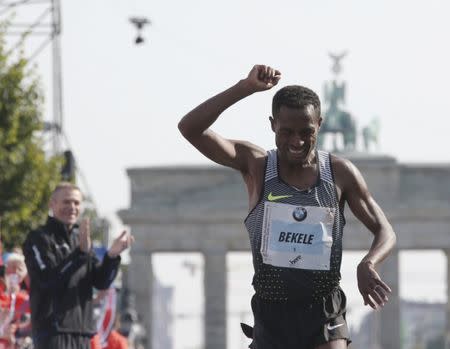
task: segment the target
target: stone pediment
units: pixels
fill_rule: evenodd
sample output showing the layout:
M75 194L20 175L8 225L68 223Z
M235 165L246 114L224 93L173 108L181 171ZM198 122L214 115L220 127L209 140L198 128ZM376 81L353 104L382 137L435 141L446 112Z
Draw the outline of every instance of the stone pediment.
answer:
M218 167L172 167L129 169L128 173L131 183L131 206L128 211L135 216L146 215L149 220L189 220L222 221L231 215L240 216L243 221L247 210L247 198L246 189L238 172L230 169ZM121 215L125 213L121 210Z
M131 186L131 198L130 207L119 212L122 222L130 227L137 241L131 250L130 281L138 301L143 308L141 314L145 320L147 333L151 333L152 285L151 254L159 252L202 252L204 261L205 307L205 338L219 339L220 344L212 343L208 348L225 348L226 328L226 255L228 251L250 251L249 239L243 223L248 210L246 189L241 176L237 171L217 166L172 166L128 169ZM402 249L450 249L450 165L398 164L394 158L380 155L365 156L357 153L343 155L352 160L362 173L372 194L383 209L397 233L397 248ZM387 343L399 334L398 289L398 249L379 267L380 273L393 290L390 301L381 314L379 327L383 329L382 343ZM367 250L372 242L372 234L345 208L346 222L344 232L344 250ZM399 346L381 345L387 348Z
M166 205L169 207L176 201L182 204L194 203L200 205L211 203L215 205L221 205L231 206L246 200L246 189L239 174L231 169L215 167L174 167L172 168L156 168L134 169L128 170L132 188L132 205Z
M214 235L214 239L222 239L226 245L239 249L248 249L248 240L242 223L248 213L246 189L241 175L235 170L217 166L175 166L171 167L137 168L128 169L131 185L131 204L129 209L118 212L126 225L159 225L158 229L148 233L147 237L152 239L155 247L161 242L165 249L170 249L170 243L166 240L174 239L179 231L184 231L177 239L180 244L194 250L193 237L201 238L203 231L209 230L209 235ZM363 174L374 197L386 214L398 235L398 248L433 248L450 247L450 165L399 164L392 156L372 155L364 157L360 154L346 154ZM344 210L348 221L345 230L344 247L352 249L364 249L370 247L371 235L363 225L355 219L348 207ZM185 243L179 242L184 238L190 241ZM182 229L172 227L183 225Z

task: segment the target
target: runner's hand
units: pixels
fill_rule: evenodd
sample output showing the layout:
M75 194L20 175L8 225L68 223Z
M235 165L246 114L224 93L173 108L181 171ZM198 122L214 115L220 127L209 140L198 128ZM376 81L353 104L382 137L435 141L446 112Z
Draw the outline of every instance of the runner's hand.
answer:
M92 244L91 241L90 222L89 218L84 218L81 223L80 226L79 242L79 246L81 251L86 253L90 252Z
M247 85L253 92L257 92L267 90L278 84L278 83L281 78L281 72L269 66L263 65L255 65L249 73L247 78L244 81Z
M361 262L358 266L357 270L358 288L364 300L364 305L370 305L373 309L377 309L383 306L387 303L388 299L388 295L392 292L388 285L383 282L371 262Z
M131 235L129 231L124 230L113 242L111 246L108 251L108 253L109 257L114 258L118 256L122 252L126 249L129 248L134 241L134 237Z

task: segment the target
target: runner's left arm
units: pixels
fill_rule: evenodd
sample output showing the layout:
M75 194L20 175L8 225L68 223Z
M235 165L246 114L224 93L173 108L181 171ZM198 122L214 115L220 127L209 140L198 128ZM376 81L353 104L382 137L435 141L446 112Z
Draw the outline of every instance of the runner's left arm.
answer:
M366 255L359 264L357 269L358 283L359 290L363 297L365 305L369 305L375 309L379 306L383 306L388 300L387 296L392 290L381 279L374 268L385 259L394 247L396 242L396 236L392 227L381 208L376 202L372 196L363 177L358 169L349 160L339 159L335 165L337 181L341 183L342 197L348 204L354 215L370 230L374 237L371 247Z

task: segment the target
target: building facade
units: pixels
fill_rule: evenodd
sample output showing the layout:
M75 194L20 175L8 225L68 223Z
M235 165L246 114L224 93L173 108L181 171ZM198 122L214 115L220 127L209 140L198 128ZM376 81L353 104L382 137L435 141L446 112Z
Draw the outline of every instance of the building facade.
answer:
M204 338L205 348L226 349L226 289L226 254L231 251L250 251L249 240L243 223L248 211L246 189L239 173L226 168L198 166L194 167L169 167L128 169L131 191L130 207L119 212L122 221L131 228L136 241L131 251L132 262L129 268L129 280L148 333L152 333L152 318L147 314L153 314L153 289L152 254L160 252L201 252L204 257ZM393 157L372 155L345 154L361 170L375 199L386 213L398 236L397 250L381 265L379 270L383 278L393 289L390 301L377 317L374 337L381 349L400 349L400 332L399 272L398 249L443 249L450 260L450 165L413 165L399 164ZM347 223L344 234L344 250L368 250L372 241L370 232L352 216L350 210L346 208ZM447 348L450 349L450 306L446 303L446 324Z

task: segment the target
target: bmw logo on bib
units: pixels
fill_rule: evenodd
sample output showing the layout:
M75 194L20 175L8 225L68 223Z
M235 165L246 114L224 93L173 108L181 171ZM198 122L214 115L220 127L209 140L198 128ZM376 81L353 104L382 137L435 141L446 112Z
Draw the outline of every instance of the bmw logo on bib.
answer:
M307 210L303 207L296 207L292 214L294 219L299 222L303 221L307 216Z

